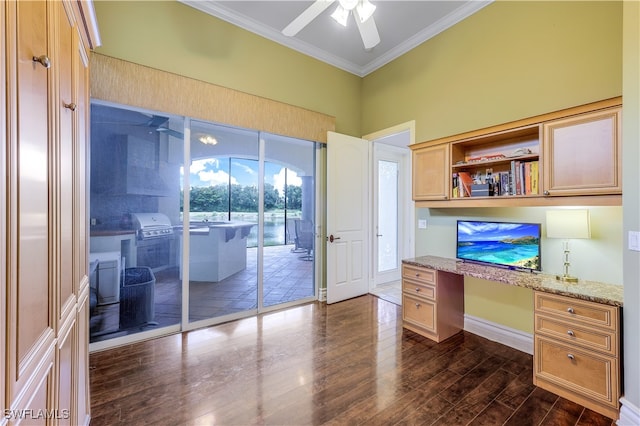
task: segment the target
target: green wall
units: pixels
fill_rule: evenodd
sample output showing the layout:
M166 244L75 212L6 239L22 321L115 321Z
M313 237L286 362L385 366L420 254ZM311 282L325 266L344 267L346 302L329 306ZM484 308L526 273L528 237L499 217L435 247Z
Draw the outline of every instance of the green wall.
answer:
M361 88L361 78L292 50L175 1L95 1L95 7L102 43L95 51L102 54L174 73L319 112L336 117L336 131L355 136L361 135L360 110ZM180 96L178 88L158 88L158 90L176 90L176 96Z
M416 138L418 142L461 133L611 97L620 96L622 92L622 2L548 2L497 1L363 79L363 134L411 120L416 120Z

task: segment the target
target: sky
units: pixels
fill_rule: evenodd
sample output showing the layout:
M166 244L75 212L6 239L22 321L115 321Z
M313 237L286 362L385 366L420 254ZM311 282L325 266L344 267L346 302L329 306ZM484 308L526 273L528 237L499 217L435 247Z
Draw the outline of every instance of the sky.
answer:
M211 186L222 184L228 184L229 180L229 158L218 158L195 159L192 163L190 169L190 183L192 187ZM239 184L245 186L257 186L258 182L258 161L235 158L231 158L231 167L232 173L231 180L232 184ZM281 195L283 194L285 179L285 174L287 174L287 169L280 165L272 163L265 162L265 183L271 183L276 187ZM290 185L301 186L301 180L294 171L289 170L287 184Z
M539 232L539 224L488 222L460 221L458 224L458 241L494 241L501 240L505 238L517 238L525 236L533 236L540 237Z

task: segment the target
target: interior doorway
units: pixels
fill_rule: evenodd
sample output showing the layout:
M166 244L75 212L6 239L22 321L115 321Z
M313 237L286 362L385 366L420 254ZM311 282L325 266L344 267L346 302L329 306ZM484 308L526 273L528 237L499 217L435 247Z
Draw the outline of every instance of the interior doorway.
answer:
M414 134L413 121L366 136L373 143L372 180L372 231L373 237L371 255L371 269L370 292L395 303L401 303L401 271L402 259L414 256L414 204L411 197L411 152L408 146L413 142Z

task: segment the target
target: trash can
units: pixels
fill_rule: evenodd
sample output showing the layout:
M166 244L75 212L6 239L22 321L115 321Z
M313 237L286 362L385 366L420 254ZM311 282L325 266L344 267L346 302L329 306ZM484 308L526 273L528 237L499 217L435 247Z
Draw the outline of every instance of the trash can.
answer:
M154 300L155 294L155 278L153 272L149 267L132 267L124 269L124 275L120 290L120 304L119 317L120 329L149 325L158 325L153 322L155 314Z

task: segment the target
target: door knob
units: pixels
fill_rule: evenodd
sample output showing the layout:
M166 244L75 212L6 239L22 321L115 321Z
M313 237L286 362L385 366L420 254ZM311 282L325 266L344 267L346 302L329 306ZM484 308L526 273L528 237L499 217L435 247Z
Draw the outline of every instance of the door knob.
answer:
M329 240L330 244L331 242L332 244L334 240L342 239L339 237L334 237L332 233L329 237Z
M32 60L35 62L39 63L45 68L50 68L51 64L50 60L46 55L43 55L39 56L33 56Z

